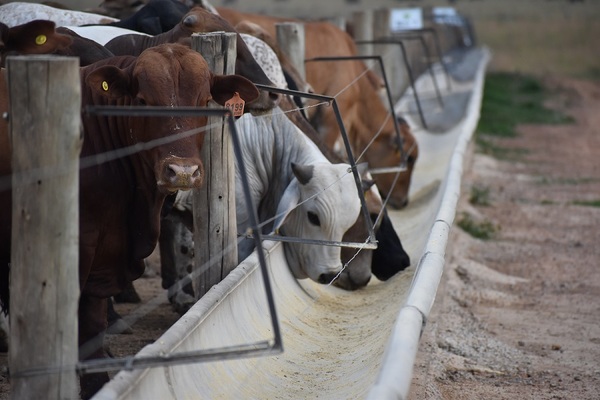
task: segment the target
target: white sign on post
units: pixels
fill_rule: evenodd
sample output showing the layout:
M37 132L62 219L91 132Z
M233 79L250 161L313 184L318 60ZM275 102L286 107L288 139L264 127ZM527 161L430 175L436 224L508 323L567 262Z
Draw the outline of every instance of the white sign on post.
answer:
M433 7L432 12L434 18L434 22L439 23L455 24L458 18L457 12L455 8L451 7Z
M392 9L390 13L390 30L394 32L409 30L423 29L423 23L422 8L404 8L402 9Z

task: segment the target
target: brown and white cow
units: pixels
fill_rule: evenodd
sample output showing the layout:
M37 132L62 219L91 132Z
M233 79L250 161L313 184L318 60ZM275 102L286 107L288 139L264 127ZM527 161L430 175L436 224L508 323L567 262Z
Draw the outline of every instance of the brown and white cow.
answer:
M396 136L393 118L380 98L381 80L360 60L341 61L306 62L306 79L316 93L336 97L355 157L365 152L359 162L367 162L372 169L399 166L405 161L407 170L401 173L394 186L395 173L379 174L375 176L376 182L385 198L390 193L388 204L396 208L403 208L408 202L408 194L413 167L418 155L418 147L415 139L405 121L399 117L402 145ZM244 13L228 8L217 7L218 13L233 25L249 21L262 27L270 35L275 37L275 23L292 21L304 23L305 35L305 60L321 57L345 57L358 55L356 45L348 34L333 24L327 22L305 21L254 14ZM310 116L312 124L317 127L330 148L340 148L340 132L333 110L319 107Z
M80 237L79 266L81 295L79 306L80 359L103 358L102 345L85 346L92 338L103 337L107 322L107 298L119 292L144 272L144 258L149 256L156 246L160 228L160 214L166 196L178 190L187 190L202 185L203 170L200 155L204 134L200 133L155 146L122 158L85 168L80 171ZM238 75L227 76L213 75L200 54L183 45L167 44L147 49L139 57L127 56L109 58L81 69L82 105L161 106L206 106L211 99L222 105L237 91L246 102L258 97L258 91L252 83ZM90 157L200 128L206 125L206 117L152 117L100 116L83 113L82 118L84 133L81 157ZM3 308L8 309L8 265L10 261L11 211L11 190L0 192L0 292ZM106 372L81 376L81 396L88 399L109 379ZM0 175L10 175L10 154L3 145L0 149ZM7 109L7 93L4 79L0 77L0 112ZM7 141L6 122L0 124L0 145Z

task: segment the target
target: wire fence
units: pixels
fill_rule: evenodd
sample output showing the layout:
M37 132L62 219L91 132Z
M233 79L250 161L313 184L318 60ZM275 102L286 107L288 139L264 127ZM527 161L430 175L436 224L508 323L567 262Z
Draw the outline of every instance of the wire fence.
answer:
M349 167L348 174L353 174L360 198L361 210L367 222L368 235L360 242L327 242L314 240L310 238L296 238L262 234L262 228L277 218L276 216L264 221L258 221L252 201L246 174L242 173L245 201L252 219L250 237L255 238L273 329L274 338L255 343L188 353L172 354L150 358L141 358L134 355L113 359L85 361L77 364L76 368L79 373L124 370L235 358L272 354L282 351L282 334L280 330L264 254L262 250L262 241L266 239L278 241L356 248L356 252L350 261L362 251L376 249L374 226L381 218L391 195L391 191L384 196L382 212L372 222L361 187L361 180L355 165L362 160L365 153L381 133L384 125L392 118L398 142L402 152L400 165L393 165L372 173L395 173L392 189L405 169L412 148L406 151L403 145L403 139L397 122L390 88L385 72L384 64L388 55L381 56L325 57L312 59L305 62L334 61L366 61L364 71L333 96L328 96L257 85L258 89L316 100L317 104L297 108L291 111L300 111L318 107L332 107L345 147ZM344 126L344 117L339 110L336 99L358 81L365 78L366 72L378 68L382 74L389 107L388 113L377 131L372 133L368 145L356 156ZM125 107L88 107L83 112L97 115L160 116L167 117L175 115L202 116L208 115L225 117L232 136L238 167L244 170L234 119L227 110L189 108ZM80 169L93 167L186 138L207 131L213 125L171 135L149 142L139 143L112 151L80 159ZM0 191L10 190L12 178L25 182L33 182L62 174L62 166L54 168L28 172L17 176L0 177ZM165 302L164 298L155 297L123 319L132 326ZM201 274L219 260L211 260L176 283L170 290L191 283L195 274ZM41 366L35 369L19 372L23 376L56 373L58 367ZM424 111L419 107L419 111L425 128ZM100 342L86 344L92 348L99 346ZM348 267L349 261L343 267L338 276ZM417 93L413 87L414 96L418 103ZM227 247L223 252L232 251ZM262 118L259 114L253 118ZM245 237L239 237L238 243Z

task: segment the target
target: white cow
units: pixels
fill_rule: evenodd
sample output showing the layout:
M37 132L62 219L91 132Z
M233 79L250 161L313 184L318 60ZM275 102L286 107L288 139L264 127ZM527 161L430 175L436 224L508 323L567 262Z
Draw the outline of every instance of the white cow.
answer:
M21 2L12 2L0 6L0 21L10 27L20 25L35 20L49 20L55 22L57 26L97 24L105 24L118 21L117 19L97 14L71 10L60 9L40 4Z
M236 122L245 166L251 185L251 195L260 221L273 221L262 228L264 232L278 231L280 235L330 241L341 241L344 234L356 221L360 210L359 196L349 164L331 164L318 149L277 107L271 114L256 117L246 113ZM342 269L339 247L285 242L284 247L287 260L294 276L299 279L309 278L319 283L330 283ZM249 227L249 214L244 199L240 173L236 167L236 212L238 235L244 235ZM179 192L174 209L190 211L191 193ZM254 248L254 241L246 238L238 248L239 259L245 259ZM361 165L361 172L366 165Z
M353 225L359 214L360 202L354 179L348 164L331 164L312 142L285 116L276 109L271 116L259 117L246 116L239 119L236 124L240 133L240 142L245 153L244 160L250 180L255 185L251 188L254 204L258 206L258 216L261 221L277 216L272 227L266 227L267 231L276 231L285 236L334 241L341 241L344 233ZM308 277L316 282L329 283L342 269L339 247L289 243L284 243L286 258L295 277L300 279ZM244 233L248 227L247 209L241 196L236 196L236 212L239 233ZM243 193L239 177L236 181L236 193Z

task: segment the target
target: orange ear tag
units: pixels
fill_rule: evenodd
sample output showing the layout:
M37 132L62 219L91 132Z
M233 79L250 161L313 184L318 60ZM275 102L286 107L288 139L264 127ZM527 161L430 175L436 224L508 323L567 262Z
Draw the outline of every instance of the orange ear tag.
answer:
M225 107L231 111L234 117L240 117L244 114L244 109L245 101L240 97L238 92L235 92L233 97L230 99L225 103Z
M46 43L47 39L47 37L45 35L41 34L42 35L38 35L35 39L35 43L38 45L42 45Z

